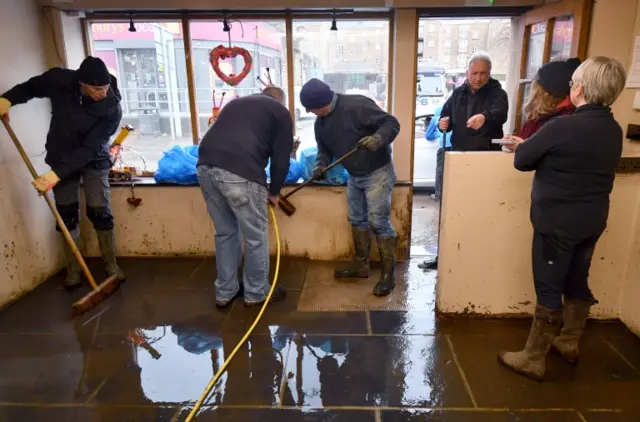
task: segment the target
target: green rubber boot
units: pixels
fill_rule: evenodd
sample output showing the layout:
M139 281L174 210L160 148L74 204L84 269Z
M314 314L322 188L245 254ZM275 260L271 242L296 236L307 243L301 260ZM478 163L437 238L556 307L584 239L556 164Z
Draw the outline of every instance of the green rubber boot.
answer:
M370 234L369 229L352 228L352 232L355 249L355 258L347 267L335 271L335 278L368 278L369 274L369 257L371 246Z

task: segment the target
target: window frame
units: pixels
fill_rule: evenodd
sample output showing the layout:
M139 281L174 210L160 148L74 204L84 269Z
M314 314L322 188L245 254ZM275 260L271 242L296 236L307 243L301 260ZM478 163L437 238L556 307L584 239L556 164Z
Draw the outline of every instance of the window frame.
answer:
M226 16L229 20L248 20L252 21L269 20L283 20L285 24L286 42L287 90L287 107L295 123L294 75L293 38L293 20L305 20L330 21L335 18L339 29L341 20L350 21L358 20L367 21L375 20L388 22L389 28L387 83L387 98L391 98L393 90L393 62L392 58L394 53L394 22L392 10L384 12L365 12L336 16L331 13L282 12L269 14L259 13L211 13L184 12L168 13L138 13L133 16L134 22L171 22L180 23L182 27L185 56L190 119L193 145L198 145L200 141L199 121L195 88L195 78L190 24L193 22L219 20ZM94 44L91 38L91 25L95 23L123 23L128 24L130 17L127 12L111 13L99 13L91 14L82 20L83 43L86 57L94 54ZM389 112L391 112L393 101L389 101ZM297 127L294 123L294 136Z

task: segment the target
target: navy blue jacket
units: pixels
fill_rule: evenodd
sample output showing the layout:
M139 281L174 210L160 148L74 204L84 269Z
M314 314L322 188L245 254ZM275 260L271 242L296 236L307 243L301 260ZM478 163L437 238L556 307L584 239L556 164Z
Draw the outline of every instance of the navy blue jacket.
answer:
M53 68L46 72L14 87L2 95L14 105L25 103L34 98L51 98L52 115L45 148L47 152L45 161L61 180L79 171L87 165L92 165L98 168L107 169L111 167L109 149L110 138L117 131L122 115L120 104L121 96L117 87L117 81L114 75L106 99L96 102L88 97L81 95L76 71L62 68Z
M318 147L317 164L326 167L329 163L332 157L340 158L357 146L358 141L364 137L377 134L381 137L385 145L376 151L364 149L355 154L342 163L350 175L357 176L365 176L391 162L391 144L401 129L398 120L378 107L373 100L365 96L336 94L337 98L334 106L329 114L323 117L317 117L315 123L315 136Z
M265 169L270 158L271 159L270 172L271 183L269 188L271 194L277 195L284 184L289 168L289 161L293 146L293 122L288 109L269 94L261 93L234 99L222 109L216 121L204 136L200 144L198 165L203 165L220 168L252 181L266 186L266 176Z
M519 145L515 152L514 165L519 171L536 171L531 194L531 220L535 230L548 235L575 240L582 240L600 235L606 228L609 210L609 197L613 187L617 167L622 153L623 131L614 118L609 107L588 104L577 108L574 114L554 118L543 125L535 134Z

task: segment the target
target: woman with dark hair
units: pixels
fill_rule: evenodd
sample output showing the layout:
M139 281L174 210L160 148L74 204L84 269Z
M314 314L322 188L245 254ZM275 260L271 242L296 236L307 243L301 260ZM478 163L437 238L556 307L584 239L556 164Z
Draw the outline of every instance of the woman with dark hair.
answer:
M523 110L526 120L516 137L523 139L527 139L540 129L543 125L554 117L573 114L575 107L572 103L569 95L571 76L581 63L580 59L572 58L565 61L558 61L547 63L539 69L532 83L528 101Z

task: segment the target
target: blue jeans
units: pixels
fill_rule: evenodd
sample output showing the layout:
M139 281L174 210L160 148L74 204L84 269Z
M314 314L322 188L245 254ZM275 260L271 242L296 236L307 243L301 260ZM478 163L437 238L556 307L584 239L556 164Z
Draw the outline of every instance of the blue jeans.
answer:
M238 269L242 260L242 234L244 237L245 262L243 270L244 298L247 303L263 302L269 290L268 276L269 272L269 254L267 204L267 190L265 186L251 181L220 168L201 165L198 169L198 176L202 192L215 227L215 238L217 273L216 285L216 298L220 301L230 301L237 293L239 288L238 277Z
M392 192L396 179L393 164L389 163L366 176L349 176L347 188L348 214L349 222L355 228L365 229L370 227L376 236L387 237L396 237L396 232L390 222Z

